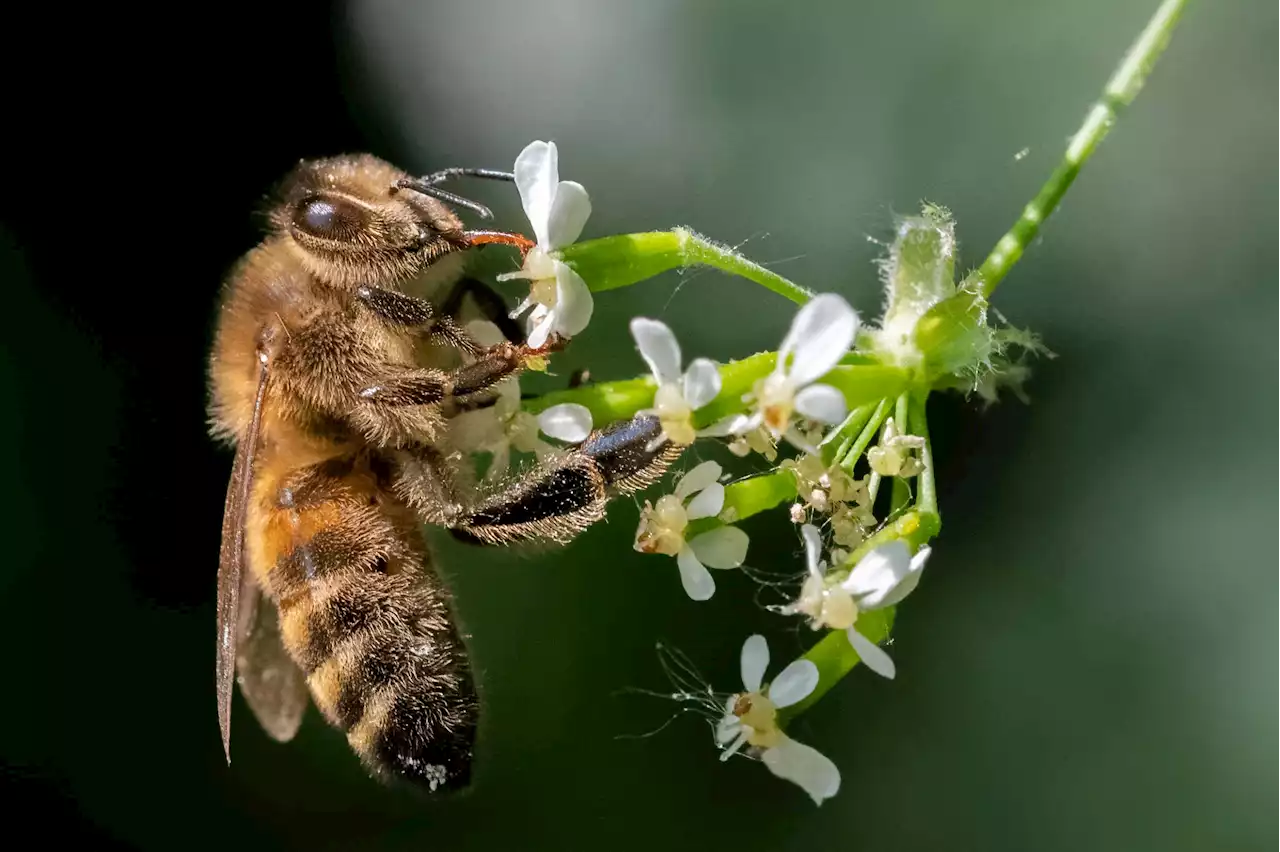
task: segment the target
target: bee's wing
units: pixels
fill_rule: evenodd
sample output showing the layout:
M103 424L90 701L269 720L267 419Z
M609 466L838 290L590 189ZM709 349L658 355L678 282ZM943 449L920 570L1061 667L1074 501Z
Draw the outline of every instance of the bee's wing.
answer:
M277 609L271 601L264 599L252 575L246 571L243 575L240 594L239 635L237 650L237 679L242 693L258 721L270 736L281 743L295 737L308 703L308 694L305 676L289 655L281 639Z
M260 428L262 407L269 376L269 360L263 352L258 357L260 368L258 385L250 426L238 443L225 503L217 589L217 637L216 686L219 724L226 757L229 764L230 720L233 680L241 622L240 616L242 580L253 578L244 576L245 547L244 534L246 512L252 487L254 459Z

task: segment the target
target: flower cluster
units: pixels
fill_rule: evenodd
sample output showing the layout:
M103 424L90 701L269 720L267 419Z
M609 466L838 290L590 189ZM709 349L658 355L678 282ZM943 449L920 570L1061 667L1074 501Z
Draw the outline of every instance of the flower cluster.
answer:
M882 522L875 506L880 479L928 476L926 437L906 431L924 421L868 420L850 409L875 401L884 411L895 398L847 399L858 364L898 370L903 358L874 348L886 335L880 328L859 337L860 317L842 296L822 292L804 300L776 352L727 384L724 365L703 356L687 361L673 330L658 318L636 317L628 330L649 376L639 387L646 398L630 414L656 417L662 429L649 450L665 443L686 448L702 440L719 442L739 458L756 452L774 468L771 474L732 480L717 461L702 461L677 478L671 492L644 501L634 537L635 552L675 559L683 592L694 601L710 600L718 588L713 573L743 568L752 540L737 522L772 505L788 504L803 541L806 569L793 597L771 611L805 618L812 629L838 636L868 669L888 679L896 676L896 666L882 646L884 621L863 616L898 605L916 586L931 551L889 524L907 508L896 504ZM519 270L499 278L528 280L531 288L512 317L525 316L530 346L538 349L583 333L593 309L590 286L575 267L584 256L575 245L591 211L589 199L581 184L560 180L556 145L534 141L518 156L513 176L536 239ZM800 786L817 804L836 794L841 780L837 768L818 751L789 737L779 712L811 697L821 681L819 665L805 657L788 664L770 684L764 681L769 655L766 639L753 634L741 648L742 688L716 708L715 740L723 759L742 754L759 760L776 775ZM559 450L539 435L570 443L584 440L594 427L590 408L571 402L549 407L536 417L522 409L516 379L500 384L494 406L458 416L476 420L457 432L469 436L463 450L491 452L489 479L504 474L513 451L548 458ZM894 329L900 339L911 340L916 316L898 304ZM862 429L866 436L857 452L833 451ZM497 331L482 325L471 332L484 343ZM677 232L676 241L692 239L689 232Z
M927 421L927 401L932 393L957 389L993 401L1002 387L1020 394L1028 355L1051 355L1031 332L1005 326L988 301L1033 241L1078 172L1112 128L1118 111L1136 98L1181 16L1184 0L1164 0L1117 69L1048 180L978 267L957 281L955 225L946 209L926 203L918 216L900 217L880 268L886 295L883 314L865 328L842 296L814 293L685 228L612 236L577 244L592 207L581 184L560 180L556 145L534 141L518 155L513 176L536 239L519 270L499 278L529 280L531 289L512 316L525 316L530 347L549 352L586 329L593 312L592 292L626 286L667 270L702 264L744 277L801 305L777 353L761 353L727 365L697 357L685 367L674 333L658 319L637 318L630 330L652 378L566 392L535 419L521 410L518 386L506 383L470 440L494 456L489 476L501 475L513 450L544 456L554 452L538 433L571 442L588 437L592 409L617 420L645 412L661 421L661 442L685 449L701 439L727 439L727 451L741 458L757 453L774 469L728 482L716 462L699 464L677 481L674 492L644 504L635 538L636 551L675 558L684 590L695 601L710 598L717 588L708 568L727 570L744 566L751 539L735 525L759 512L787 504L803 541L806 569L795 596L773 611L804 618L825 636L766 684L769 650L762 635L748 637L741 650L742 691L714 702L715 690L671 696L696 702L715 717L715 740L723 758L746 754L804 790L818 804L837 793L841 776L829 759L786 734L786 722L822 695L859 662L882 677L894 678L897 667L882 647L894 608L917 588L941 524ZM776 465L784 441L801 454Z
M873 501L869 488L869 476L855 478L840 464L826 464L819 455L805 454L798 458L784 460L778 467L791 471L795 478L799 502L792 505L791 516L795 523L804 523L816 514L828 515L835 542L845 547L854 547L861 543L867 532L878 524L872 508Z

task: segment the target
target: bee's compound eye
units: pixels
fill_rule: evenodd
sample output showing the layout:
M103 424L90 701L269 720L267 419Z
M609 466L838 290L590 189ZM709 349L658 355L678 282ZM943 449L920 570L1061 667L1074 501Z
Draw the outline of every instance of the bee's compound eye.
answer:
M365 223L365 216L361 209L340 198L321 196L311 196L300 201L294 217L295 225L302 230L314 236L329 239L350 239L360 232Z
M334 220L337 214L333 204L323 199L314 199L306 204L303 213L303 221L308 230L319 232L324 232L332 230Z

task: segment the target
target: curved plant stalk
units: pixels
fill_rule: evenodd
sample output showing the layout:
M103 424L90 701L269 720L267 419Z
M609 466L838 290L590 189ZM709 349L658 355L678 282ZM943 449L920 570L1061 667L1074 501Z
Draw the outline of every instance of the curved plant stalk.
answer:
M1105 86L1101 97L1092 107L1068 145L1062 160L1038 193L1026 206L1012 228L1000 239L981 265L970 277L984 296L990 296L1036 237L1042 224L1056 208L1083 166L1112 128L1120 112L1132 103L1143 87L1149 74L1168 44L1188 0L1165 0L1133 44Z
M980 268L969 277L966 284L977 283L982 294L989 297L1038 233L1041 222L1054 210L1080 170L1109 131L1121 109L1133 101L1167 44L1186 4L1186 0L1164 0L1107 83L1101 96L1069 144L1063 160L1012 228L992 250ZM923 453L924 470L920 473L914 506L855 550L846 564L846 572L873 546L898 538L906 539L914 552L939 533L942 521L938 512L934 464L925 414L927 392L898 398L896 415L910 425L911 432L926 438ZM857 655L842 631L832 631L801 657L817 664L820 683L805 700L781 712L780 719L784 723L814 704L858 663ZM893 618L888 609L859 615L859 626L873 642L887 637ZM895 480L895 507L901 509L898 493Z
M951 283L951 254L928 248L951 226L943 211L926 210L914 242L903 243L920 257L904 253L902 270L929 268L928 260L943 259L932 286L917 294L929 299L891 298L891 308L907 306L903 321L927 361L947 344L946 330L985 330L986 300L1014 267L1121 113L1135 98L1168 43L1186 5L1186 0L1164 0L1121 62L1068 145L1062 161L983 262L957 289ZM891 411L899 428L924 438L923 465L914 493L895 477L891 512L886 523L829 573L836 582L873 548L900 538L915 552L940 532L934 462L926 417L927 398L932 385L948 386L926 371L884 365L874 356L854 353L820 381L839 387L850 409L849 416L824 443L823 456L851 472L873 442ZM811 299L812 292L685 228L614 236L567 246L561 256L597 292L632 284L671 269L702 265L740 275L800 305ZM656 385L652 378L645 377L555 392L523 403L532 413L569 401L587 406L597 424L627 418L652 405ZM795 476L785 469L728 484L721 515L690 523L689 536L725 523L733 523L796 498ZM716 399L695 414L699 428L747 408L743 397L775 367L776 352L763 352L719 367L723 387ZM779 713L783 724L812 706L860 662L843 631L830 631L801 657L818 666L819 684L807 698ZM859 632L876 643L888 637L894 619L893 607L859 614ZM890 281L890 293L912 294L920 281L902 275L903 281Z
M577 272L595 293L630 285L673 269L700 266L712 267L749 279L797 304L803 304L813 297L813 292L765 268L727 247L714 242L686 228L676 228L669 231L662 231L616 235L574 244L561 250L560 258Z

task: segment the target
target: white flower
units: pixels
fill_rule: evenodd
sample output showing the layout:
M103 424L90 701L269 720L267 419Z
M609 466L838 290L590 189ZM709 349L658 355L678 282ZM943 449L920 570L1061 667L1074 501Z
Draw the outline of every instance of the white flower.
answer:
M714 400L721 390L721 378L714 362L705 358L694 359L682 376L680 347L671 329L661 321L645 318L634 318L629 325L641 355L647 363L658 386L654 399L654 407L639 413L655 415L661 422L663 434L674 444L690 445L700 433L693 425L693 412Z
M574 403L562 403L547 408L538 415L537 420L540 430L550 436L569 443L574 444L584 441L593 430L591 411L582 405Z
M871 469L882 476L912 478L924 470L923 460L912 453L923 449L925 445L924 437L900 434L893 418L889 417L885 422L880 443L867 451L867 459Z
M662 496L654 506L646 501L636 533L634 549L643 553L656 553L676 557L683 587L691 599L699 601L707 600L714 594L715 584L707 568L730 569L739 567L744 562L749 543L748 535L736 527L725 525L702 533L687 541L684 534L689 521L715 516L720 513L724 503L724 486L718 482L722 472L720 465L714 462L704 462L691 470L680 479L673 494Z
M767 688L762 688L763 677L769 662L768 646L763 636L753 634L744 643L741 654L741 675L745 692L730 696L716 733L717 741L724 749L720 759L726 760L746 745L757 749L762 762L777 776L797 784L818 804L838 793L840 782L839 770L831 761L815 749L791 739L777 725L777 710L797 703L812 693L819 680L819 673L815 664L807 660L796 660L789 664Z
M842 297L835 294L818 294L799 310L779 350L774 372L756 384L751 397L757 410L752 415L726 419L719 424L729 433L742 435L763 425L775 439L782 437L806 452L818 453L793 426L792 417L796 412L806 418L828 424L838 424L846 415L844 396L834 387L814 382L835 367L852 346L859 322L857 314Z
M759 425L742 432L737 431L740 426L744 426L748 418L744 415L736 415L721 421L702 431L707 434L723 434L736 436L728 445L728 450L738 457L745 457L754 451L758 453L771 463L777 459L777 440L765 426Z
M557 148L553 142L533 141L521 152L515 161L514 176L524 209L536 237L536 246L527 253L521 271L499 275L497 280L526 279L531 281L530 295L511 313L513 318L532 308L527 320L528 345L540 349L552 335L568 338L581 332L589 323L593 309L593 298L585 283L572 268L559 259L558 251L578 238L592 210L587 191L577 182L559 180Z
M484 477L484 481L495 481L508 471L512 450L534 454L541 462L557 450L539 437L539 432L574 444L585 439L591 430L591 414L584 406L573 404L564 404L550 407L536 416L521 409L521 395L517 376L500 381L493 388L497 395L496 402L490 406L460 413L453 418L450 432L458 449L467 452L488 452L493 456ZM467 324L466 331L481 345L491 345L505 339L497 326L487 320L477 320Z
M845 579L838 583L829 583L825 575L827 566L821 559L822 541L817 527L806 524L801 530L805 545L808 574L797 600L782 610L787 614L802 613L809 615L813 628L845 629L851 645L868 668L884 677L892 679L896 673L894 663L885 651L855 629L859 613L895 605L906 597L916 586L932 550L925 545L912 557L906 543L900 539L878 546L863 557Z

